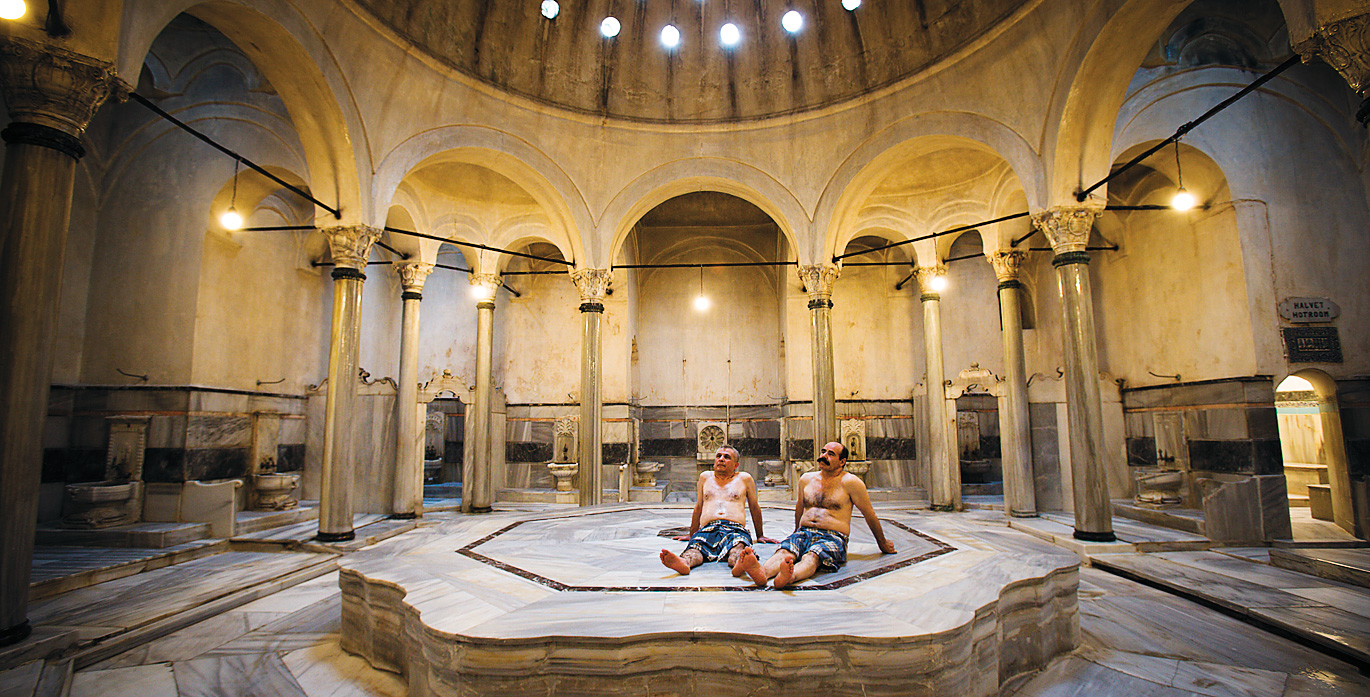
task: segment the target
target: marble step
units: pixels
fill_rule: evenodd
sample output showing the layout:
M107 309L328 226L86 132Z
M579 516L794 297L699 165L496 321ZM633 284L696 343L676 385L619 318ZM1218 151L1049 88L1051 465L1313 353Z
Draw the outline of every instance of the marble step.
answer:
M1095 567L1219 608L1256 626L1293 636L1303 643L1358 666L1363 672L1370 667L1370 618L1364 615L1367 597L1362 593L1348 593L1345 588L1318 577L1212 552L1171 552L1167 553L1102 555L1091 558Z
M68 529L54 523L41 524L36 528L35 545L40 546L127 548L167 548L211 537L211 525L207 523L142 522L91 530Z
M228 541L220 539L204 539L158 549L67 547L35 547L29 594L30 602L85 587L129 576L146 571L150 571L228 551Z
M1370 588L1370 549L1270 549L1270 562L1273 566L1363 587Z
M236 514L235 529L235 535L244 535L311 520L316 520L319 515L318 502L308 501L302 501L297 508L283 511L269 511L265 512L251 511L241 511Z
M1160 509L1139 506L1129 499L1114 499L1112 503L1113 514L1116 516L1173 529L1201 536L1205 535L1204 517L1201 510L1180 508Z

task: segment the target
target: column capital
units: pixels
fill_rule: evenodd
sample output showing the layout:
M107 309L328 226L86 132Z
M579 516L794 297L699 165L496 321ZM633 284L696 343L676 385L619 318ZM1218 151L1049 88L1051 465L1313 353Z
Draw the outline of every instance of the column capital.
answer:
M814 307L815 302L827 304L825 305L831 308L831 296L835 282L840 276L841 271L838 266L831 264L812 264L798 267L798 275L810 299L810 309Z
M587 304L597 304L602 308L602 303L611 280L612 269L579 268L572 271L570 275L580 293L582 308Z
M934 287L935 279L946 276L947 268L942 262L931 266L915 266L914 274L921 291L924 300L939 299L939 291Z
M1363 14L1322 25L1308 38L1291 47L1307 62L1319 57L1338 71L1354 90L1364 98L1370 90L1370 14Z
M988 261L994 270L997 279L1001 284L1018 282L1021 274L1021 268L1026 256L1026 252L1019 250L998 250L986 256Z
M1077 205L1057 206L1031 215L1031 219L1034 226L1042 230L1056 255L1071 252L1085 252L1092 225L1106 205L1101 201L1089 201Z
M402 262L394 265L395 270L401 281L403 294L413 293L417 294L422 292L426 279L435 268L435 264L424 262Z
M32 124L53 129L74 139L80 137L98 108L110 95L123 100L132 89L116 77L113 64L54 46L10 36L0 38L0 87L11 118L14 122Z
M348 268L359 271L366 266L372 246L381 238L382 230L361 224L318 228L328 243L335 267L340 268Z
M493 309L495 296L501 284L501 277L495 273L469 273L468 279L469 283L477 291L478 302L477 306L481 308Z

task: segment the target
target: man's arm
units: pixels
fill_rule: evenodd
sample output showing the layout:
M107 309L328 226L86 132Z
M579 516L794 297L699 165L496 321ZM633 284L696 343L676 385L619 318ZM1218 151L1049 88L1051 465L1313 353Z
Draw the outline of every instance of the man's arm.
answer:
M810 474L801 475L797 485L797 493L794 518L795 521L794 526L795 530L799 529L804 509L804 500L805 480L810 477Z
M748 473L741 473L745 487L747 505L751 513L756 532L756 543L775 543L776 541L770 538L764 537L763 528L762 513L759 507L756 489L754 480Z
M849 475L844 480L844 485L853 504L861 513L865 519L882 553L892 554L896 551L892 543L885 538L881 525L871 503L867 489L863 481L854 475Z

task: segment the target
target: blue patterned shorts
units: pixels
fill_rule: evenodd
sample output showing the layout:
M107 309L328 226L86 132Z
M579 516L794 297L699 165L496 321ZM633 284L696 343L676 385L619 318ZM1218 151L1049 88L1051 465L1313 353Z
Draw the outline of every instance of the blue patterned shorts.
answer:
M725 519L716 519L703 526L693 534L686 548L698 550L706 562L724 559L734 545L741 543L748 547L753 545L752 537L745 526Z
M813 553L818 557L820 570L836 571L846 563L848 536L839 532L809 527L801 527L791 534L780 544L780 548L793 554L797 563L807 553Z

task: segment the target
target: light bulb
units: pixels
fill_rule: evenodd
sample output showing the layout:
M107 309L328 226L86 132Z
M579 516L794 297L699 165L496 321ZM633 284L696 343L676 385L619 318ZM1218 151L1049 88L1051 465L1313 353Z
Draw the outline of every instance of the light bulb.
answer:
M930 283L931 289L935 292L943 292L948 286L948 280L945 275L939 275L934 277Z
M600 32L604 38L612 38L616 36L620 33L621 27L619 20L611 16L604 19L600 26Z
M471 285L471 291L472 297L478 301L488 301L494 297L495 291L493 286L483 283Z
M720 30L720 41L725 46L731 47L737 45L741 40L740 30L736 25L730 22L723 25Z
M1172 199L1171 204L1174 209L1180 211L1187 211L1193 208L1196 204L1196 198L1185 189L1181 187Z
M234 207L230 206L220 217L220 222L223 227L228 230L237 230L242 228L244 222L242 216L236 211Z
M673 25L668 24L662 30L660 35L661 43L668 48L674 48L679 45L681 38L680 31Z
M797 33L803 28L804 20L803 15L795 10L790 10L783 15L782 20L782 27L788 32L792 34Z
M849 11L853 11L860 7L862 3L862 0L842 0L842 4L843 8Z
M696 311L703 312L708 310L710 306L710 301L707 296L701 294L696 297L693 304Z
M26 3L22 0L0 0L0 19L15 20L22 18L26 12Z
M559 13L559 3L555 0L544 0L541 4L541 12L544 17L548 19L555 19Z

